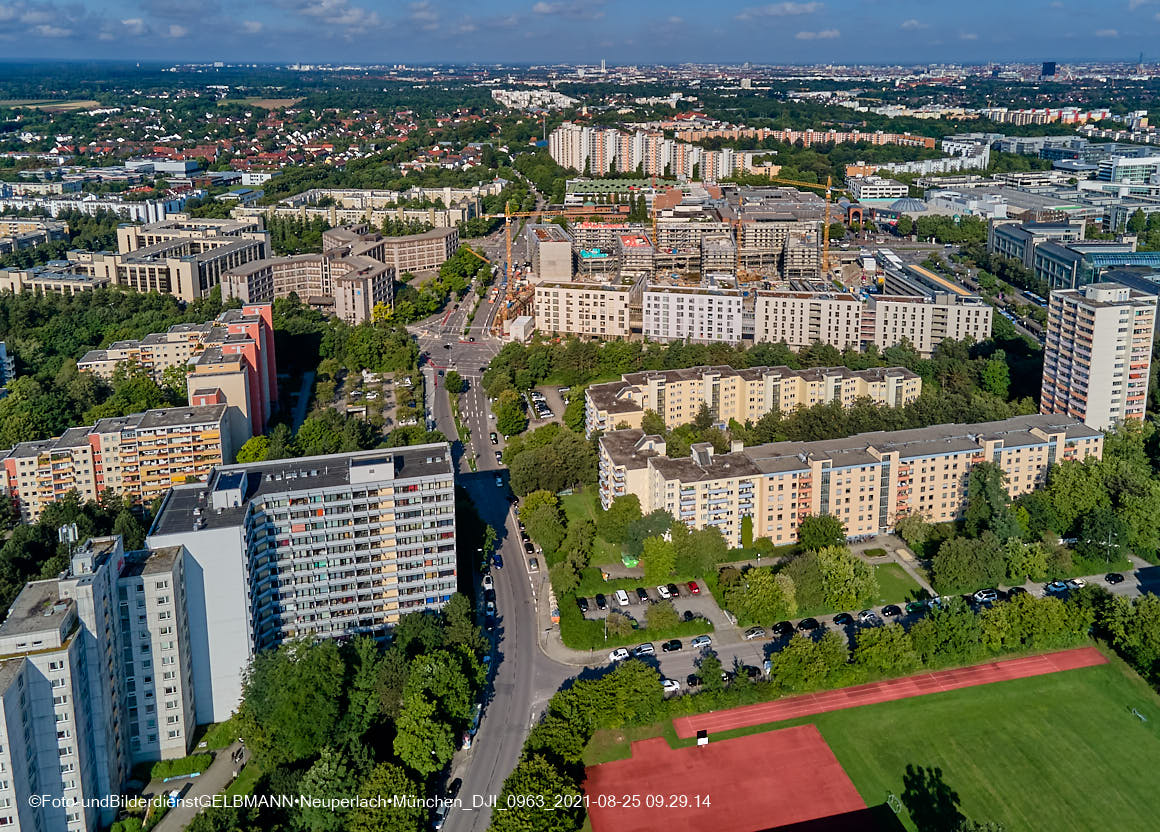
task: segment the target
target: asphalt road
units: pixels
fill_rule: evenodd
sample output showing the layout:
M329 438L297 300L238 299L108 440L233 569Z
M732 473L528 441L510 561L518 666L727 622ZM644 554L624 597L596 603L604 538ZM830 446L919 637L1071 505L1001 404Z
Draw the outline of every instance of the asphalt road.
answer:
M486 396L479 382L479 366L484 366L499 346L490 340L468 343L453 339L439 342L424 370L428 383L428 407L436 428L454 440L456 433L448 396L441 384L435 384L439 367L457 367L468 381L468 389L460 398L461 417L472 433L468 448L453 440L453 455L457 462L460 484L468 491L482 519L496 530L505 567L491 570L496 594L497 620L494 635L493 673L485 700L480 727L470 750L458 752L452 763L450 777L463 779L459 795L463 808L449 812L444 828L450 832L484 831L490 822L489 798L499 795L505 778L515 766L527 733L554 692L579 669L549 660L538 647L536 607L507 486L506 470L496 461L488 435L491 429ZM467 459L476 453L478 473L472 473ZM502 477L502 486L496 486L496 475ZM450 350L441 349L443 343L451 344Z

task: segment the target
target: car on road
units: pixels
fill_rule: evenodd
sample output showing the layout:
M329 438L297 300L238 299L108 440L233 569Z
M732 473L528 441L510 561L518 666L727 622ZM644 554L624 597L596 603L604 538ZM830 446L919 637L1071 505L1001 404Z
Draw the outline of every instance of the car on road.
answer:
M690 581L687 583L687 587L691 595L696 595L700 594L700 589L698 585L695 581Z
M496 486L502 488L503 486L503 480L501 476L496 476L495 478L495 482Z
M772 630L773 634L780 637L788 636L793 634L795 630L794 625L788 621L781 621L772 626Z
M882 607L882 617L897 617L901 616L902 612L901 608L897 605L892 604Z
M692 638L691 643L691 649L698 649L710 646L712 642L711 637L707 635L703 635Z
M492 557L492 563L495 568L503 568L503 561L501 553L495 552Z
M667 584L667 588L672 598L678 598L680 594L678 586L673 583Z
M605 595L598 593L593 597L598 610L603 611L607 610L607 600Z
M667 600L671 598L671 594L667 586L663 585L658 585L656 588L658 595L660 599Z
M617 648L609 653L609 660L614 663L626 660L630 657L629 651L624 648Z
M498 445L498 436L496 432L492 431L489 436L492 445Z
M1086 586L1086 582L1081 578L1075 578L1067 581L1066 582L1068 589L1080 589Z
M798 623L798 630L802 632L810 632L819 629L821 625L815 618L805 618Z
M634 656L638 657L649 656L655 656L655 648L653 644L648 642L639 645L632 651Z
M1067 589L1067 585L1064 581L1054 580L1045 585L1044 590L1045 594L1058 594L1066 592Z
M906 604L905 611L907 615L920 615L925 613L929 608L925 602L921 601L911 601Z
M766 630L762 627L755 626L750 628L745 631L744 636L745 640L763 639L766 635Z
M665 678L661 680L663 689L666 694L676 693L680 691L680 685L679 681Z
M482 586L484 590L491 590L494 586L494 582L492 576L489 574L484 574L482 580Z
M459 778L455 778L448 786L445 796L448 799L454 799L458 794L462 786L462 780Z
M525 553L529 555L534 555L536 551L534 544L529 541L525 541L524 546Z
M1113 572L1104 576L1104 581L1110 585L1115 585L1124 582L1124 577L1122 574Z
M650 597L648 594L646 589L642 587L638 587L635 591L637 596L641 603L647 603L650 601Z
M990 603L998 600L999 596L997 590L989 588L983 589L977 591L971 596L976 603Z
M582 613L587 614L589 611L589 603L585 597L577 597L576 601L578 607Z
M671 652L676 652L682 650L684 644L678 639L672 639L662 643L662 652L668 653Z
M859 623L866 626L873 626L881 623L881 620L877 614L871 609L867 609L860 612L858 616Z
M694 673L690 673L686 678L686 685L690 688L699 687L701 683L701 679L700 676Z
M843 627L851 625L854 623L854 617L849 613L842 612L834 616L833 621L834 625Z
M445 350L449 350L452 348L451 344L447 343L442 345Z
M618 605L622 607L627 607L630 603L628 594L625 590L620 589L615 592L615 599Z
M533 557L528 560L528 569L529 573L535 573L539 571L539 566L538 559Z
M495 451L495 458L497 463L502 464L502 452L498 451Z

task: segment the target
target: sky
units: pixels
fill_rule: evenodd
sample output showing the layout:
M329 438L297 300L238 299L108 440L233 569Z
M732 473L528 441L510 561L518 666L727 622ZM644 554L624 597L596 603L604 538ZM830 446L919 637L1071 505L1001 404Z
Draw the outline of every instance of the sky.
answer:
M0 58L347 63L598 62L603 58L611 64L701 62L736 63L885 63L1124 60L1160 62L1160 0L816 0L764 3L738 0L447 0L0 0Z

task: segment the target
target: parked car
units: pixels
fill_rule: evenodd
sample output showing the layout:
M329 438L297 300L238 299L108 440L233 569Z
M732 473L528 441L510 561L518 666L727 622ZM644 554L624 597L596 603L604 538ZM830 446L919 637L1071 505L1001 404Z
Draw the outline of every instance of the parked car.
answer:
M673 583L667 584L667 588L672 598L678 598L680 593L677 585Z
M712 642L710 635L702 635L693 638L691 641L691 649L699 649L710 646Z
M976 603L987 603L997 601L999 596L997 590L988 588L989 589L982 589L975 592L972 597Z
M603 611L607 610L607 599L603 594L597 593L594 597L595 604L598 610Z
M1063 581L1055 580L1045 585L1044 590L1046 594L1059 594L1067 591L1067 584Z
M529 541L525 541L524 545L524 549L526 554L531 555L535 554L536 550L534 545Z
M815 618L807 618L800 621L798 625L798 630L802 632L810 632L819 629L821 625Z
M489 574L484 574L482 580L482 586L484 590L491 590L494 586L494 582L492 576Z
M498 436L496 432L492 431L489 435L490 440L492 445L498 445Z
M589 611L589 605L587 599L584 597L577 597L576 601L578 607L582 613L587 614Z
M502 452L501 452L497 450L495 453L495 458L497 462L502 464Z
M503 568L503 561L501 553L495 552L492 557L492 563L495 568Z
M637 595L640 602L645 603L649 602L650 598L648 594L646 589L642 587L638 587L635 591Z
M680 691L680 685L679 681L665 678L661 681L663 689L666 694L676 693Z
M752 640L764 638L766 636L766 632L765 628L756 626L750 628L745 631L744 636L745 640Z
M1027 594L1027 590L1021 586L1017 586L1009 589L1007 592L1008 599L1014 599L1015 596L1019 595L1023 595Z
M618 605L622 607L626 607L630 604L628 594L622 589L620 589L615 592L615 599Z
M687 687L692 688L699 687L701 683L701 679L700 676L694 673L690 673L686 679L686 683Z
M682 620L686 622L693 621L697 616L690 610L685 610L682 614Z
M854 617L849 613L842 612L834 616L833 623L837 626L845 627L854 623Z
M905 609L906 614L911 615L920 615L925 613L929 608L926 602L920 601L911 601L906 604Z
M678 639L672 639L662 643L662 652L666 653L680 651L683 647L682 642Z
M615 663L626 660L631 656L626 648L617 648L610 652L609 657L610 661Z
M666 585L658 585L656 588L658 594L661 599L666 600L670 599L672 597L670 592Z
M858 616L859 623L865 626L874 626L881 623L881 619L879 617L873 610L868 609L860 612Z
M531 573L535 573L539 571L539 566L538 559L533 557L528 560L528 571Z
M502 488L503 486L503 481L502 477L497 475L495 478L495 483L497 487Z
M691 595L696 595L700 594L700 589L698 585L695 581L688 581L687 587Z
M772 626L772 630L774 634L780 637L788 636L793 634L795 630L794 625L788 621L781 621Z
M633 655L637 657L650 656L655 656L655 648L653 644L647 642L640 645L633 649Z
M1124 581L1124 577L1121 573L1108 573L1104 578L1105 582L1111 585L1119 584Z
M1080 589L1086 586L1086 582L1081 578L1075 578L1067 581L1066 582L1068 589Z
M901 615L902 611L898 605L891 604L882 607L882 617L897 617Z

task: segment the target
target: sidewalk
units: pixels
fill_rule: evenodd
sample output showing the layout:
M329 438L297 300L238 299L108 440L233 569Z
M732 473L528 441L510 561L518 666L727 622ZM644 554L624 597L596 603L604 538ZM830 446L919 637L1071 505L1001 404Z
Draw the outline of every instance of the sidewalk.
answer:
M149 783L144 794L158 794L175 789L186 789L182 795L185 800L223 792L233 780L235 771L240 771L242 765L249 761L249 754L242 744L236 742L230 746L216 751L214 760L208 769L197 778L176 781L166 784ZM169 809L158 824L154 828L155 832L180 832L188 826L200 810L192 804L184 803ZM235 766L232 760L232 754L240 748L243 754L242 763ZM150 791L159 785L161 790Z
M924 590L932 597L938 594L934 590L919 567L918 561L914 554L899 536L892 534L885 534L877 536L870 540L850 545L851 552L864 556L864 552L871 549L882 549L886 551L889 559L898 565ZM881 559L867 560L871 563L886 562Z

